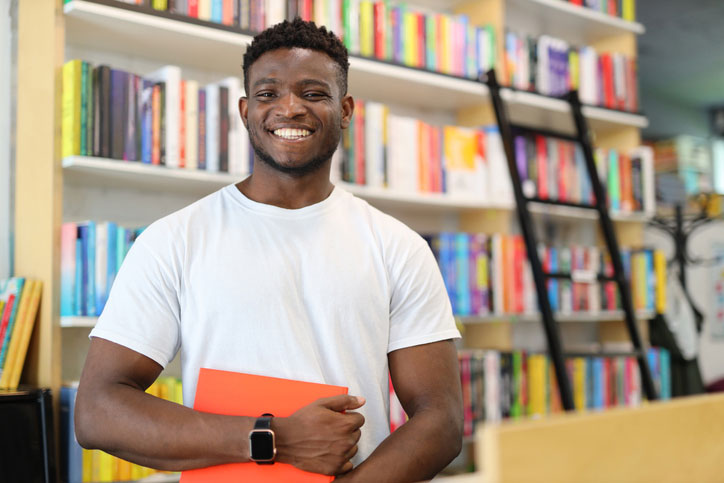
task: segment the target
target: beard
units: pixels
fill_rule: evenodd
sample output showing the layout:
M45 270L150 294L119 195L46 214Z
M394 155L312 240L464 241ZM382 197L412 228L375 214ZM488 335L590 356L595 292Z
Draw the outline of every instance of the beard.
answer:
M249 125L249 140L255 154L255 159L259 160L276 171L299 178L315 172L320 169L331 159L339 144L341 133L338 131L334 134L330 142L321 153L309 160L304 165L291 167L282 165L263 149L258 141L258 131Z

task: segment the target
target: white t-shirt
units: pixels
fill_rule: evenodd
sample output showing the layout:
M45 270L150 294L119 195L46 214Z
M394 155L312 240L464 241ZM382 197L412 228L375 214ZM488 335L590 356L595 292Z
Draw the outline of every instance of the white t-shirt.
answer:
M128 254L113 285L107 305L90 336L110 340L149 357L165 367L181 348L184 403L192 407L198 374L201 367L349 387L349 394L365 396L366 404L359 410L366 419L354 464L362 462L389 433L388 353L402 348L459 337L437 262L425 241L406 226L336 186L327 200L293 211L249 200L232 184L149 226L139 237Z

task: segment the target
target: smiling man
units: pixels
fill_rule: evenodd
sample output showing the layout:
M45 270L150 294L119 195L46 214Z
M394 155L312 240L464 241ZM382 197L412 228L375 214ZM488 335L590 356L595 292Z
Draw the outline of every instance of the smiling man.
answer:
M462 420L461 390L453 338L459 337L439 271L429 247L417 233L329 182L331 158L353 113L354 101L347 93L347 51L334 34L298 19L275 26L255 37L244 57L245 96L238 104L255 153L254 174L152 224L138 239L121 267L104 311L91 334L91 345L80 383L76 405L76 430L79 442L87 448L99 448L140 464L171 471L258 459L248 434L255 426L266 425L276 436L275 461L290 463L303 470L337 476L340 481L405 482L431 478L460 452ZM346 386L350 395L318 400L286 418L237 417L206 414L143 393L180 349L186 407L192 405L200 367ZM411 419L390 436L388 416L388 376Z

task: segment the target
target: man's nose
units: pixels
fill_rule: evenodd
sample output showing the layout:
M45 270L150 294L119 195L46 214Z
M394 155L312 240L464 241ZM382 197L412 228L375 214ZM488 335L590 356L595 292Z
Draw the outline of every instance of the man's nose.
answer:
M303 100L294 93L288 93L280 98L279 109L280 114L288 118L292 118L304 114L306 111Z

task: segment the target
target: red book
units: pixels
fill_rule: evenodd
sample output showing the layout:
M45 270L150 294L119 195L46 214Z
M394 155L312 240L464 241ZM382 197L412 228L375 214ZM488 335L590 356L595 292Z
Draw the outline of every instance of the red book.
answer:
M374 41L374 54L377 59L387 59L386 44L386 27L387 11L385 2L375 2L373 5Z
M417 46L418 50L416 58L416 67L424 68L426 63L426 23L424 14L420 13L416 13L417 27Z
M234 0L223 0L222 7L222 24L232 26L234 22L233 13L234 5L233 7Z
M604 90L604 103L605 107L613 109L615 106L614 79L613 65L612 56L609 54L601 54L603 84Z
M190 17L194 18L198 18L198 0L188 0L188 11L187 15Z
M559 162L558 169L558 201L568 201L569 197L568 193L569 187L568 179L570 167L568 157L568 143L561 140L557 143L558 151L558 158Z
M270 413L280 417L288 417L297 410L321 398L347 394L347 387L306 382L201 368L199 374L194 405L195 410L211 413L228 415L257 417L264 413ZM305 483L330 482L335 477L302 471L291 465L278 462L272 465L260 465L251 462L221 465L198 469L184 471L181 476L180 483L292 482Z
M14 303L16 296L15 294L10 294L6 303L4 307L0 321L0 348L2 347L2 343L5 337L5 333L9 324L10 316L12 314Z
M575 5L582 6L583 4L583 0L570 0L570 3Z

